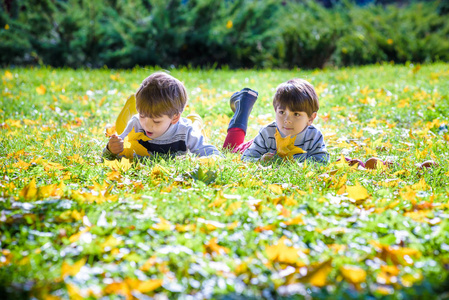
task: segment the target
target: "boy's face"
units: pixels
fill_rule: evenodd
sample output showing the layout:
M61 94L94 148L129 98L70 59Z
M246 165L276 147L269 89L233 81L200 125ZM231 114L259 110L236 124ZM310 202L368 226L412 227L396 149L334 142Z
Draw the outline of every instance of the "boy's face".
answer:
M276 122L279 129L284 135L289 135L293 136L298 134L304 130L304 129L312 124L317 114L314 112L310 118L306 112L295 111L291 111L287 108L282 108L278 107L275 109L276 117Z
M167 115L163 115L159 117L150 118L139 113L139 121L141 125L144 129L147 136L152 139L159 137L165 133L171 125L176 124L180 118L180 114L175 114L172 118Z

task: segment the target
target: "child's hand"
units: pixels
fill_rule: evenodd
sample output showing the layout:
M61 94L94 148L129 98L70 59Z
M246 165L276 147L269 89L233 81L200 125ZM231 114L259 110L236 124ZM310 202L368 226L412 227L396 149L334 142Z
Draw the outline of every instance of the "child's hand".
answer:
M263 161L268 161L272 159L274 157L275 153L271 153L269 152L265 154L264 154L261 159Z
M111 153L116 154L118 154L124 151L124 143L122 139L116 134L113 134L110 138L107 147Z

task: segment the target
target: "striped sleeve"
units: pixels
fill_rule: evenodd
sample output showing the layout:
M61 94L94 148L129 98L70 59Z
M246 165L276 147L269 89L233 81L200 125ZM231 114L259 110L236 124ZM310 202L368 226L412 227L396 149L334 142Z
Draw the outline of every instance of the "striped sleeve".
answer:
M309 160L307 161L313 161L326 164L329 160L329 154L327 151L323 136L319 130L313 126L309 126L307 130L303 140L303 141L297 146L308 152L307 153L294 155L296 156L293 157L299 161Z
M245 150L241 158L244 161L255 161L259 160L262 156L270 151L269 137L270 125L268 125L260 130L258 135L257 135L253 141L253 142L249 148Z

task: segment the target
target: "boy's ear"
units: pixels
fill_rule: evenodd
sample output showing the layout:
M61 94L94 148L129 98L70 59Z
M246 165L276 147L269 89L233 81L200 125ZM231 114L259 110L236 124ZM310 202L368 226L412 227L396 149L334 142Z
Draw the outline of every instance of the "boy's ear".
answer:
M182 114L178 113L174 115L172 119L171 124L173 124L173 125L177 123L180 119L181 115Z
M313 112L311 116L308 121L308 124L309 126L312 125L312 124L314 120L317 116L317 112Z

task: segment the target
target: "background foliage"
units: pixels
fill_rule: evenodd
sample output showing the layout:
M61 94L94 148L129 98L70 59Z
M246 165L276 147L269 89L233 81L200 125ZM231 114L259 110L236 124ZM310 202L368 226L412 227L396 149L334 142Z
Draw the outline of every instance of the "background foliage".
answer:
M18 65L41 64L56 66L79 67L83 66L94 67L126 68L138 65L157 65L165 67L183 65L201 66L226 65L233 67L290 67L315 68L330 65L342 66L391 61L402 63L407 61L426 62L449 59L449 24L446 20L448 9L446 2L420 2L407 5L379 5L371 4L363 7L345 2L326 8L312 1L260 1L242 0L226 1L192 0L186 1L178 0L164 1L160 0L104 1L72 0L57 1L47 0L25 0L11 1L3 0L0 9L0 65Z

